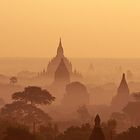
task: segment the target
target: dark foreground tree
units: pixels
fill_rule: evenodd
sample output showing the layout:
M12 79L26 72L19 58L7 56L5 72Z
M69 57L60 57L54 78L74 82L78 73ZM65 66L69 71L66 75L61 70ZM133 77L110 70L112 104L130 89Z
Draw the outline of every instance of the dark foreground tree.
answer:
M27 129L19 127L9 127L6 132L5 135L4 139L2 140L36 140L35 136L28 131Z
M65 133L61 134L58 136L57 137L55 140L88 140L92 130L89 124L85 124L80 127L76 126L73 126L69 128L65 131L63 132Z
M113 140L116 135L116 128L117 124L116 120L112 119L111 119L107 121L109 122L105 123L106 122L102 123L102 125L103 130L106 140Z
M36 129L36 125L46 124L50 122L51 121L51 117L49 117L49 115L39 108L38 109L37 105L45 105L50 104L54 101L55 97L52 96L48 91L44 90L43 90L39 87L27 87L23 92L19 92L15 93L12 95L12 100L13 98L14 102L10 104L6 104L1 110L1 117L6 118L11 121L15 121L17 123L25 124L29 126L32 125L33 127L33 131L37 130Z
M58 127L55 123L55 125L50 124L47 126L41 126L39 130L39 134L41 135L44 140L55 140L59 133Z
M36 129L36 125L46 124L50 122L51 121L51 117L46 113L40 109L35 107L36 106L33 106L29 104L25 104L24 102L19 101L17 102L13 102L12 104L8 104L4 106L1 110L1 113L3 117L4 118L10 121L14 121L16 123L22 124L30 126L33 126L33 131L37 130Z
M114 140L140 140L140 126L136 127L132 127L130 128L126 131L120 134L118 134Z

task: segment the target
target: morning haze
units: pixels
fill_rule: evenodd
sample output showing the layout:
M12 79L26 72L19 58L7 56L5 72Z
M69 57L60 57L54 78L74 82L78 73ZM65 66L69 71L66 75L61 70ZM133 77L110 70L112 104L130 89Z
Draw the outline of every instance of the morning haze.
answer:
M139 11L140 2L137 0L83 0L72 0L68 1L64 0L21 0L1 0L0 3L0 57L50 57L55 55L55 49L59 38L62 37L63 43L65 48L65 52L68 57L124 57L139 57L140 46L140 42L139 38L140 34L140 9Z
M140 54L140 2L137 0L0 0L0 140L140 140Z

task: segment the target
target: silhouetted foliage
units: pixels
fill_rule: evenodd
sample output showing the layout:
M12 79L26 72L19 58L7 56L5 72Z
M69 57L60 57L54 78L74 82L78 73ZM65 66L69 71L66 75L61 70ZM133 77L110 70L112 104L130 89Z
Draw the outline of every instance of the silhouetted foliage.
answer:
M117 135L115 139L113 140L140 140L140 126L136 127L132 127L127 130L127 131Z
M55 125L50 124L46 126L41 126L39 130L39 134L41 135L44 140L48 139L46 140L53 140L57 138L55 137L57 137L59 133L58 127L55 123Z
M76 126L73 126L69 128L65 131L64 132L64 133L59 135L56 139L57 140L89 140L89 136L90 136L92 130L89 124L85 124L80 127Z
M38 123L45 122L49 122L51 119L48 114L44 113L44 111L40 110L42 109L36 108L36 107L29 104L23 103L25 102L18 101L16 102L14 102L10 104L6 104L1 110L1 114L6 118L12 119L18 122L26 123L28 124L34 122Z
M15 85L18 81L17 77L14 77L14 76L10 78L10 84Z
M95 127L91 135L89 140L105 140L105 136L104 136L102 131L101 128L97 127L96 129Z
M33 131L36 131L36 125L39 125L48 123L51 121L51 117L49 115L39 108L38 108L34 105L39 104L51 104L53 100L54 102L55 97L52 96L49 92L45 90L41 90L41 88L37 87L28 87L22 92L18 92L12 95L13 100L15 100L14 102L10 104L6 104L1 110L1 117L2 117L11 121L15 121L17 123L25 124L29 126L32 125L33 125Z
M5 133L7 129L8 128L12 126L16 126L15 122L11 121L13 122L8 121L5 119L0 118L0 140L3 140L4 136L5 138Z
M9 127L6 132L5 135L6 135L3 140L36 140L35 136L28 131L27 129L18 127Z
M43 90L39 87L31 86L27 87L26 87L23 92L17 92L12 95L12 99L18 101L23 101L27 103L31 103L33 105L37 105L35 104L44 105L51 104L55 99L56 98L52 96L47 90Z
M110 119L110 121L109 119L107 123L103 123L102 126L104 134L105 134L106 140L113 140L113 139L116 135L116 128L117 124L116 120L112 119Z
M117 124L116 120L114 119L110 119L107 123L109 128L111 131L115 131Z

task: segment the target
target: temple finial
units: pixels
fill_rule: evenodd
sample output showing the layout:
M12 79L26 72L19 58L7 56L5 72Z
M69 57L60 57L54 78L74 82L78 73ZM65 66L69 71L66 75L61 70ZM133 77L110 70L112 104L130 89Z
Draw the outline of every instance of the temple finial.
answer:
M126 80L125 73L123 73L121 83L127 83Z
M125 73L123 73L123 79L125 79Z
M60 39L59 46L62 46L61 36Z
M57 51L57 56L62 57L63 57L64 53L62 45L61 37L60 40L59 45Z

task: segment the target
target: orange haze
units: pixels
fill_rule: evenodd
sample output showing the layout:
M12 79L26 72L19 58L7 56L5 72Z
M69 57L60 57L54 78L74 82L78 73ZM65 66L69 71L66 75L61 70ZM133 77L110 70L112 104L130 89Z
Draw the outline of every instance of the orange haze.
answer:
M58 44L59 38L61 35L65 51L67 56L72 57L139 57L140 49L140 0L0 0L0 57L48 57L56 55L56 48Z

